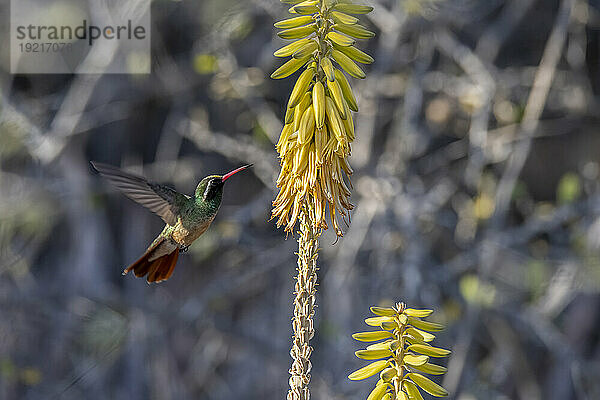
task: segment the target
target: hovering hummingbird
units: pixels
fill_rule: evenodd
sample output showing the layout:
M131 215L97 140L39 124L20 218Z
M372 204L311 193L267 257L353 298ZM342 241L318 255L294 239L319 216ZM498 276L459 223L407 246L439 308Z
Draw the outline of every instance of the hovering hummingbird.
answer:
M137 277L147 276L147 283L160 282L167 280L172 274L180 252L185 252L194 241L208 229L216 215L221 203L224 184L231 176L251 166L251 164L240 167L222 176L216 175L210 175L201 180L197 186L193 197L178 192L166 186L148 181L144 178L123 171L113 166L96 162L90 162L93 168L128 197L142 205L162 218L166 224L163 230L140 258L123 271L123 276L132 270Z

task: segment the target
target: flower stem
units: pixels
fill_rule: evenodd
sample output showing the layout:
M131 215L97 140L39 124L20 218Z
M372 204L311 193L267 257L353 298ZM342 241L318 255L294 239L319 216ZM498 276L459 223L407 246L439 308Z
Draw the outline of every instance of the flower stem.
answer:
M298 264L295 288L294 313L292 322L293 334L293 341L290 353L293 359L290 371L291 376L289 381L290 389L287 396L287 400L310 400L309 384L311 367L310 356L312 352L312 348L309 343L314 335L314 311L316 300L318 241L321 231L315 229L312 222L314 218L314 212L311 205L305 203L300 216L300 236L298 240Z

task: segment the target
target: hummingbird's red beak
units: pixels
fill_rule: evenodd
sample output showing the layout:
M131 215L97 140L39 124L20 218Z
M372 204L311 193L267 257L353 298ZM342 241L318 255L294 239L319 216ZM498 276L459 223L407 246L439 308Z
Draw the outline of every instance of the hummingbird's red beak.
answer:
M252 164L248 164L238 168L222 176L221 181L224 182L229 178L235 174L252 166Z

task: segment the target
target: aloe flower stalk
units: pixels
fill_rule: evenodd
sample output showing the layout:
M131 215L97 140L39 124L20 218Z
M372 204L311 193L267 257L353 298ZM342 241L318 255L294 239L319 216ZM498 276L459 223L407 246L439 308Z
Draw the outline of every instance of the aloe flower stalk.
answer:
M280 0L289 5L292 17L275 23L275 27L282 29L278 34L282 39L295 40L276 51L274 56L288 58L270 77L280 80L301 70L288 100L284 119L285 123L276 146L280 159L281 169L277 182L279 192L273 203L272 218L277 218L277 227L283 226L286 232L292 232L299 220L300 226L297 275L295 289L292 348L290 352L293 360L290 372L288 400L309 400L309 390L312 348L309 343L315 332L313 319L316 300L318 241L322 231L328 228L327 213L338 238L343 235L339 220L348 224L353 206L350 202L351 186L349 176L353 173L348 161L355 134L352 112L358 111L358 105L345 73L356 78L365 78L365 72L355 63L370 64L374 59L354 46L356 39L366 39L375 35L358 23L359 19L354 16L371 12L371 7L336 1L312 0Z

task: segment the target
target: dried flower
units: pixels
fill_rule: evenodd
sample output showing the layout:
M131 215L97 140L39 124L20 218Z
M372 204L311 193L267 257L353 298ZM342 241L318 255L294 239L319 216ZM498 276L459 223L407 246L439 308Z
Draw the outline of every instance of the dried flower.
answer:
M352 335L354 339L364 342L377 342L355 353L358 358L369 360L377 360L350 374L348 378L352 380L362 380L379 373L380 378L375 387L368 396L368 400L397 400L422 399L419 388L436 397L443 397L449 395L445 389L422 374L440 375L445 373L447 369L442 366L430 363L430 358L444 357L450 354L450 350L434 347L429 344L436 337L429 332L442 330L443 326L436 323L425 321L421 319L430 315L434 310L406 308L404 303L398 303L393 307L371 307L371 311L377 316L365 319L366 325L380 327L380 331L360 332Z

